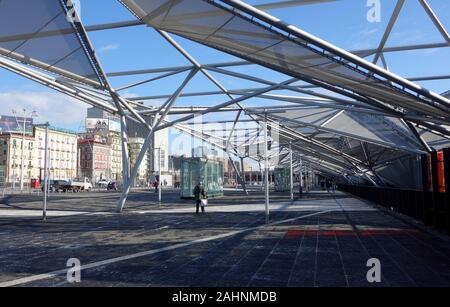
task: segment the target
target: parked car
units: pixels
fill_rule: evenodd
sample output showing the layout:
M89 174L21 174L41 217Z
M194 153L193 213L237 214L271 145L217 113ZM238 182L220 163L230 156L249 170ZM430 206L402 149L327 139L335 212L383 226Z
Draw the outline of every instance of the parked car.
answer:
M104 179L101 180L96 184L100 187L106 187L108 186L110 182L108 180Z
M85 191L90 192L92 188L92 184L90 182L88 178L84 178L84 180L83 181L78 179L70 180L48 180L48 191L51 192L70 192L68 191L76 192ZM44 183L42 183L41 190L44 191Z
M110 191L118 191L118 186L117 182L110 182L107 186L107 190Z
M51 192L66 192L66 188L68 184L68 181L62 180L48 180L47 184L48 186L48 191ZM44 181L42 181L41 190L44 191Z
M84 178L84 181L82 178L81 180L79 179L70 180L68 186L66 187L66 191L68 191L70 190L74 192L85 191L89 192L91 191L93 186L88 178Z

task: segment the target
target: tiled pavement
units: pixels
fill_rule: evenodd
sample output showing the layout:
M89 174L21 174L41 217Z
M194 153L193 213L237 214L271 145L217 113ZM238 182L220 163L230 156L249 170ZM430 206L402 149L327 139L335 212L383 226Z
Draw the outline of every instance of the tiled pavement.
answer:
M79 258L82 264L91 266L82 271L82 283L77 286L340 286L450 286L450 245L448 241L413 226L360 200L342 193L331 194L316 192L292 203L283 194L273 194L272 202L271 225L264 225L263 196L255 192L248 198L237 192L228 192L225 198L212 200L207 214L198 216L192 213L193 207L189 201L180 201L175 192L164 191L165 202L161 209L155 204L156 196L152 193L138 192L132 194L126 212L120 215L113 212L119 195L105 193L52 196L49 205L51 218L45 223L38 220L40 203L35 197L20 197L0 199L0 284L24 278L16 286L73 286L65 282L65 275L44 277L38 275L64 269L68 258ZM369 258L377 258L381 261L382 283L368 284L366 263ZM29 277L38 277L33 282ZM203 242L193 242L202 238Z

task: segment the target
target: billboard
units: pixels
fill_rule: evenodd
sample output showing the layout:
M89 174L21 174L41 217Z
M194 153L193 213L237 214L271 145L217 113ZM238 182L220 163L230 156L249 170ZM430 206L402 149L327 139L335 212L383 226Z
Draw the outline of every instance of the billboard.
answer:
M121 126L120 122L113 120L109 120L109 131L117 132L121 132Z
M98 131L107 131L120 132L121 130L121 126L120 122L108 119L98 118L86 118L86 130L91 131L93 130Z
M25 120L25 130L27 134L31 134L33 131L33 118L27 118L11 116L6 116L0 115L0 133L22 133L23 131L23 125Z
M86 129L89 130L105 131L109 130L109 121L108 119L96 118L86 118Z

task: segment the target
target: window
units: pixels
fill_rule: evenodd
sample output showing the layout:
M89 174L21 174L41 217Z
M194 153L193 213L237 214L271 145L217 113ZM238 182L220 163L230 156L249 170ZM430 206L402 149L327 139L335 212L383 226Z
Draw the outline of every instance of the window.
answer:
M165 157L165 152L162 148L160 152L161 168L165 168L165 162L166 164Z

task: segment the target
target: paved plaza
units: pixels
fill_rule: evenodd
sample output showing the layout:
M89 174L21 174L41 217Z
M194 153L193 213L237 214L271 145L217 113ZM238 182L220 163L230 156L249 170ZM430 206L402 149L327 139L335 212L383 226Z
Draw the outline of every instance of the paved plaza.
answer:
M42 205L38 196L10 196L0 200L0 286L235 286L294 287L363 286L450 286L450 245L446 237L437 235L409 219L400 217L344 193L313 192L293 202L284 194L271 194L271 224L265 225L263 192L252 191L248 197L239 191L226 191L224 198L211 200L206 215L195 215L192 201L179 200L178 191L164 191L164 201L161 207L157 204L157 196L154 192L137 191L131 194L124 214L115 213L119 193L63 194L52 194L49 201L49 217L46 223L40 220ZM66 280L67 261L70 257L79 259L83 267L81 274L82 283L70 285ZM377 258L381 261L382 283L368 283L366 275L369 269L366 265L369 258Z

